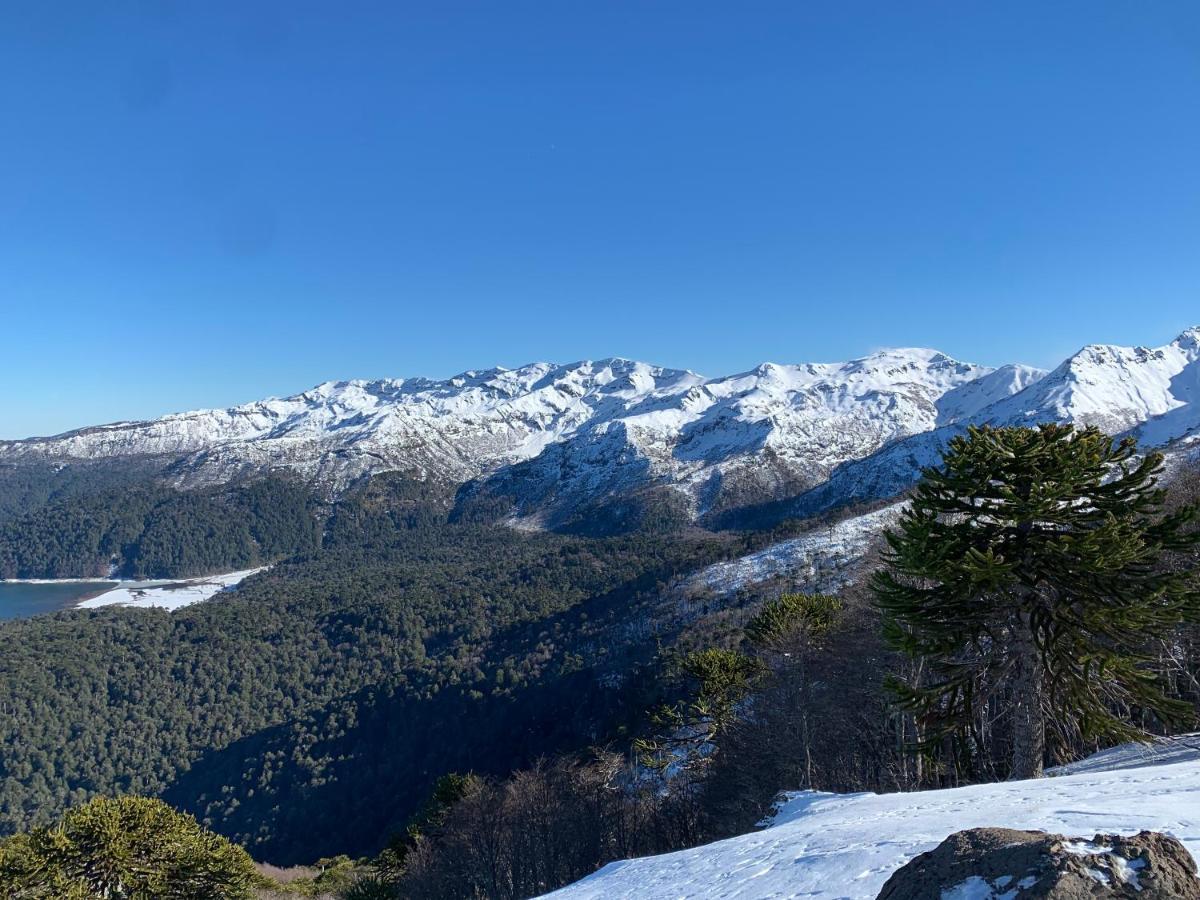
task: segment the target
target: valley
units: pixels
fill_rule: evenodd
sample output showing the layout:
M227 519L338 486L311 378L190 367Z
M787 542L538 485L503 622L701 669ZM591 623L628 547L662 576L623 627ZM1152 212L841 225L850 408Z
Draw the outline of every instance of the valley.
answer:
M979 368L928 350L883 351L849 363L761 367L719 380L620 360L468 373L445 381L336 382L287 399L0 444L0 573L24 579L85 578L115 571L121 581L35 585L0 628L1 720L0 831L42 826L88 796L127 793L159 797L277 866L387 852L447 775L466 772L500 785L548 758L586 760L613 752L637 768L636 742L653 735L656 710L685 702L690 689L678 666L700 647L745 648L745 629L765 604L791 594L837 593L846 610L834 657L823 660L833 692L821 703L858 710L818 742L823 774L802 776L832 789L944 787L947 775L916 775L892 744L844 758L846 745L877 740L886 720L880 686L900 662L884 645L867 582L921 472L970 426L1053 422L1104 426L1165 451L1179 498L1195 494L1200 331L1193 329L1158 350L1088 347L1048 373L1022 366ZM643 815L665 818L628 851L665 850L751 826L795 769L772 762L729 809L719 798L733 775L714 763L711 809L686 815L674 799L646 799ZM724 752L730 760L754 754L749 733Z

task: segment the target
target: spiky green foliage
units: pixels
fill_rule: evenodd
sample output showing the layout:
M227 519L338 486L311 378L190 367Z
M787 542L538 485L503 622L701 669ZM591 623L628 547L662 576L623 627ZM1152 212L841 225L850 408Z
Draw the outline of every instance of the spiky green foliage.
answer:
M636 740L635 745L646 765L659 769L674 764L686 765L703 761L711 743L732 721L738 703L745 698L763 671L762 663L752 657L731 650L712 648L687 654L679 662L678 669L691 683L690 698L677 703L664 705L652 714L651 718L656 730L653 737Z
M66 813L60 824L15 836L0 844L0 882L10 900L72 900L101 897L117 900L149 900L163 897L172 900L196 900L249 898L258 879L248 853L226 839L202 828L193 817L177 812L159 800L133 797L99 798Z
M842 602L837 596L823 594L785 594L773 601L768 601L743 629L748 639L757 646L766 647L784 640L790 635L800 634L806 637L818 637L828 632L834 625L842 609Z
M761 672L761 665L753 658L733 651L721 649L709 649L688 654L683 660L680 668L697 683L698 689L692 705L695 716L711 721L717 730L723 728L733 713L735 706L746 696L755 680Z
M1186 707L1166 699L1146 667L1148 642L1198 614L1200 599L1192 572L1170 571L1159 563L1164 553L1196 544L1194 507L1163 515L1164 492L1155 487L1163 459L1157 452L1139 458L1132 438L1117 442L1096 429L1044 424L1037 428L974 428L951 442L940 468L927 470L897 528L887 534L886 566L873 577L872 587L888 622L888 637L896 648L925 662L923 682L896 685L903 705L916 713L930 744L950 735L969 742L973 717L983 704L999 702L1010 711L1014 775L1039 775L1045 726L1086 738L1126 739L1140 734L1118 714L1123 710L1152 710L1165 717L1186 714Z

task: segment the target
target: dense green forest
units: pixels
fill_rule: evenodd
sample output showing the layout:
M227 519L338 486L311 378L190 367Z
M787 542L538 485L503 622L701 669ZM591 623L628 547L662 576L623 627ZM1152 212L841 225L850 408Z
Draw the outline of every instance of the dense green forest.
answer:
M155 610L68 611L0 626L0 742L0 829L7 831L42 823L97 792L160 795L272 862L308 861L337 851L372 851L405 821L439 775L461 767L503 774L548 752L603 740L638 718L650 702L638 668L653 663L655 636L639 629L639 608L651 606L672 575L745 548L745 542L713 535L592 539L445 523L442 509L402 480L385 481L337 507L328 521L324 544L250 579L231 597L170 614ZM265 482L218 494L206 492L128 507L145 526L138 546L153 547L158 522L199 535L206 516L224 504L230 530L246 528L262 556L287 549L257 535L288 533L307 507L284 483ZM282 527L260 532L251 521L274 511Z
M148 480L84 491L81 484L56 496L46 495L39 480L30 475L26 494L12 504L7 521L0 521L0 578L57 578L116 575L134 578L179 577L242 569L317 548L320 537L319 506L306 488L291 480L274 478L198 491L177 491ZM119 480L119 475L97 467L89 471L106 473L109 481Z
M166 461L136 458L106 460L102 462L88 462L75 460L56 462L34 461L0 462L0 524L38 509L54 501L144 484L165 470Z

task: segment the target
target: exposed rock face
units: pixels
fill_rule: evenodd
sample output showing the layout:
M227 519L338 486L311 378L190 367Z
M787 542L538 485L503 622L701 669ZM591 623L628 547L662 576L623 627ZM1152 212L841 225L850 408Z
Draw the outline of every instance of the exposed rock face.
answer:
M1086 898L1140 898L1146 900L1200 900L1200 883L1192 857L1177 839L1147 830L1134 836L1097 835L1090 840L1000 828L977 828L954 833L935 849L917 857L890 876L876 900L1070 900Z

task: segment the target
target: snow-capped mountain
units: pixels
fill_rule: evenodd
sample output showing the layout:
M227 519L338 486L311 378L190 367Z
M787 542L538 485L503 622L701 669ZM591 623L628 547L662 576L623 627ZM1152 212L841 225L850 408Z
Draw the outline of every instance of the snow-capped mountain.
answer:
M475 495L501 499L518 517L550 525L651 488L665 488L678 513L691 519L716 510L774 500L799 493L825 481L840 464L864 458L899 440L928 431L942 421L956 421L1018 390L1041 373L1020 366L996 370L963 363L929 349L886 350L845 364L763 365L748 373L717 379L699 379L685 390L629 398L616 415L598 415L534 457L500 469L473 486Z
M848 500L888 497L910 484L920 466L935 462L946 439L968 423L1023 424L1052 420L1096 424L1115 432L1133 431L1150 444L1183 443L1200 434L1200 329L1192 329L1161 349L1088 346L1048 374L1026 366L982 367L926 349L885 350L842 364L763 365L743 374L714 378L622 359L467 372L449 380L408 379L325 383L294 397L89 428L53 437L0 443L0 459L60 460L152 456L171 460L170 475L183 486L221 482L249 473L287 468L334 494L367 475L391 470L458 488L465 503L484 499L517 522L554 525L583 510L654 494L687 517L798 496L797 509L823 509Z
M1096 426L1116 435L1132 434L1143 446L1164 447L1177 454L1194 453L1200 440L1200 335L1200 328L1189 329L1165 347L1153 348L1088 345L1041 378L1031 379L1028 387L959 417L957 421L892 444L870 457L841 466L830 479L798 499L793 511L807 515L853 500L872 500L892 496L912 485L922 467L936 464L947 441L970 424L1001 426L1031 425L1043 422L1063 422Z
M176 455L175 476L184 484L219 482L250 471L287 467L336 491L366 474L394 470L456 484L523 466L522 473L545 487L536 498L513 496L519 512L536 513L539 505L608 496L649 484L671 485L699 512L719 497L730 478L753 482L761 499L821 482L840 462L863 457L896 440L931 429L939 422L967 415L1022 386L1034 374L1024 369L992 371L927 350L890 350L844 364L763 365L748 373L716 379L621 359L471 372L443 381L416 379L327 383L290 398L84 429L55 437L1 444L0 456L92 459L136 455Z
M1200 406L1191 405L1200 397L1200 327L1183 332L1174 342L1160 348L1130 348L1107 345L1091 345L1080 350L1028 390L999 403L984 412L982 419L994 424L1016 425L1042 421L1066 421L1096 426L1116 435L1137 429L1145 441L1158 446L1181 437L1200 424Z

